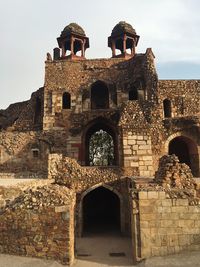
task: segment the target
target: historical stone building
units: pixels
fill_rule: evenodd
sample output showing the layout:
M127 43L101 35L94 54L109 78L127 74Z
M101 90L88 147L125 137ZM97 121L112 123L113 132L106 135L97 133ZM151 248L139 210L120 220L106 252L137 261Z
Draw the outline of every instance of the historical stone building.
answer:
M133 247L133 260L159 255L165 255L187 249L200 249L200 214L198 194L198 184L193 177L200 178L200 80L159 80L154 63L154 54L149 47L145 53L139 54L135 51L139 41L139 37L131 25L121 21L113 29L107 45L112 49L112 57L107 59L86 59L85 52L89 47L89 39L79 25L72 23L65 27L57 39L59 48L54 48L53 57L48 53L45 65L45 79L44 86L32 94L30 100L10 105L7 109L0 111L0 169L2 178L38 178L33 183L10 188L1 187L0 244L0 251L4 253L52 258L59 260L65 264L71 264L75 256L74 238L82 236L96 226L106 229L111 225L125 235L131 236ZM100 138L100 143L95 143Z

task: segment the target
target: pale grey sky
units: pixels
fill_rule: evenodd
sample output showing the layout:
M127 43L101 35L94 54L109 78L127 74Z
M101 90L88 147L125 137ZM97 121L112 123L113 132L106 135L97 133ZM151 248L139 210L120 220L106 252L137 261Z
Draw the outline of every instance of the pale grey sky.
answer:
M0 0L0 34L1 38L0 47L0 88L1 92L0 105L0 109L5 108L11 103L29 99L32 92L43 86L44 80L44 62L47 52L52 53L53 48L57 46L56 39L65 26L72 22L75 22L82 26L90 40L90 47L86 52L86 58L111 57L111 52L107 45L107 38L111 33L113 27L120 21L124 20L131 24L135 29L140 38L137 50L140 53L145 52L147 47L152 47L154 53L156 57L156 62L159 78L166 79L200 79L200 0L194 0L96 0L5 0Z

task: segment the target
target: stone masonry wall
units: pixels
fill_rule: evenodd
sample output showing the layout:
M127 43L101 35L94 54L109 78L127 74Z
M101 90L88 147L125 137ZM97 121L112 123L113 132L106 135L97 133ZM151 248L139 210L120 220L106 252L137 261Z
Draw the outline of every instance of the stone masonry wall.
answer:
M185 250L200 250L200 207L198 204L190 203L188 199L170 199L168 195L164 192L150 191L141 191L139 194L139 208L141 243L141 258L147 258L153 256L161 256L176 253Z
M130 131L125 135L123 136L123 140L124 160L124 166L127 167L132 167L137 169L139 173L139 176L152 176L153 174L153 163L151 145L151 138L148 134L144 135L142 133L139 135L136 133Z

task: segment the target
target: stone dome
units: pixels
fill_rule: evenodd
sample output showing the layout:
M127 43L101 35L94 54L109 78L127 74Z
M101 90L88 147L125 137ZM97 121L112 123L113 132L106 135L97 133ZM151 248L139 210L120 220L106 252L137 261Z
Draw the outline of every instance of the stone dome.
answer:
M128 23L124 21L120 21L113 29L111 35L112 37L126 33L132 35L136 35L136 32L134 28Z
M69 23L71 24L67 25L61 33L61 37L66 37L64 36L69 35L73 33L74 34L80 35L85 37L86 35L83 29L76 23Z

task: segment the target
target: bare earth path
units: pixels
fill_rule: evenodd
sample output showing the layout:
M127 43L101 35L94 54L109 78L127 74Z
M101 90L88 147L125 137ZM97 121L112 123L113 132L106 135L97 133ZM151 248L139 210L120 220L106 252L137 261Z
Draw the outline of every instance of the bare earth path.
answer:
M132 267L137 266L132 264L131 253L131 246L130 239L124 237L113 235L106 236L101 235L93 236L92 235L76 240L77 256L74 263L72 267L128 267ZM200 267L200 254L197 250L197 252L188 252L175 255L166 256L160 257L155 257L142 262L136 265L139 267ZM63 265L55 261L38 259L34 258L14 256L0 254L0 267L63 267ZM121 256L117 254L119 256L111 256L110 253L121 253Z
M137 265L139 267L200 267L200 253L198 252L190 252L192 253L187 253L162 257L156 257L148 260ZM54 261L50 261L31 258L24 257L12 256L0 254L0 267L62 267L64 266ZM102 263L93 262L85 260L79 260L75 262L75 263L72 267L125 267L128 265L113 265ZM132 267L136 267L136 266L132 265L130 266Z

